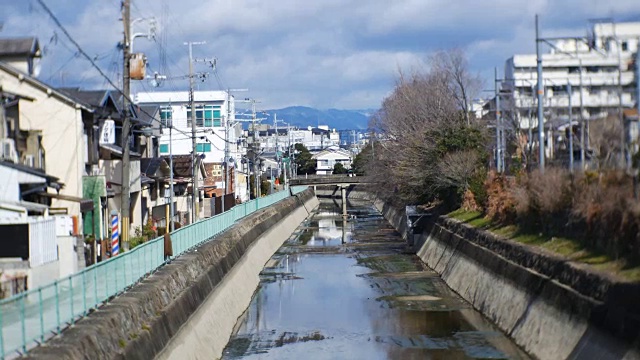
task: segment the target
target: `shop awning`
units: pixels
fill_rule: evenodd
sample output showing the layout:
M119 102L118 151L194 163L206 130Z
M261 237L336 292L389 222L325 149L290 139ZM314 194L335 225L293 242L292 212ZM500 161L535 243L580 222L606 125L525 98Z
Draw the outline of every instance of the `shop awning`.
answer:
M85 199L73 196L61 194L42 192L38 194L41 196L53 198L55 199L79 203L81 212L88 212L94 210L94 203L92 199Z

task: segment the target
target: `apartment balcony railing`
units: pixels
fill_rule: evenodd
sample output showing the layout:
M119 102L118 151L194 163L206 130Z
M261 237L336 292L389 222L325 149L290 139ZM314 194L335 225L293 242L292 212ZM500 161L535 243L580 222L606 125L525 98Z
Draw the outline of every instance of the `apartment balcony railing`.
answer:
M619 97L617 93L607 92L602 92L598 94L592 94L585 91L583 94L584 107L601 107L605 108L612 107L617 107L619 104ZM567 108L569 104L569 98L567 93L557 93L550 97L544 97L544 103L545 107L558 108ZM516 105L520 108L533 108L537 105L537 100L531 96L521 95L516 98ZM633 95L629 93L624 93L622 96L622 103L624 107L633 107L635 103L635 99ZM571 99L572 107L576 108L580 107L580 96L579 91L573 91Z

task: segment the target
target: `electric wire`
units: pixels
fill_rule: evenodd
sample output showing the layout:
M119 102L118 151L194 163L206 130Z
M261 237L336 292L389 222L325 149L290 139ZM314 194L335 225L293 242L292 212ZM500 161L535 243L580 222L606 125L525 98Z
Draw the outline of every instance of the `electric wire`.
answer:
M76 48L79 53L90 63L108 83L112 87L122 96L128 100L131 104L135 104L132 100L129 95L124 93L103 71L75 40L61 23L59 20L46 4L45 4L43 0L36 0L53 20L56 25ZM137 109L148 116L151 120L163 125L161 121L155 118L154 116L138 106L136 106ZM176 131L192 138L191 134L174 127L172 128Z

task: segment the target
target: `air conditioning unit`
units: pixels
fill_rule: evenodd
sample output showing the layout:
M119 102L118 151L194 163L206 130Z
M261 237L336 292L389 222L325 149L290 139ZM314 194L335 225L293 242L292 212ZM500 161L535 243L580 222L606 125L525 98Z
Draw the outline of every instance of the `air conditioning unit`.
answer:
M35 165L35 157L32 155L26 155L24 161L24 165L31 167L34 167Z
M2 142L2 159L8 161L10 161L14 163L18 163L18 158L14 140L12 139L3 139Z

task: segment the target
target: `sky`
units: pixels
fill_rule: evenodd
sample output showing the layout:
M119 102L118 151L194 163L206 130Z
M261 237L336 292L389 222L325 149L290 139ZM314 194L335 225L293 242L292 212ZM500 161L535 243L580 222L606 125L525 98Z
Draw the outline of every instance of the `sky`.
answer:
M154 17L157 22L156 39L137 38L134 43L134 52L144 52L148 59L148 75L157 72L170 77L159 87L153 87L150 81L132 81L132 91L174 91L187 89L188 57L187 41L207 43L193 47L194 58L216 58L216 72L204 62L195 62L194 71L209 72L209 78L196 84L200 90L245 89L250 91L236 93L236 98L255 98L264 110L296 105L328 109L376 109L392 90L399 71L408 72L424 69L429 55L437 51L455 47L465 49L471 70L485 79L485 89L492 89L494 68L503 69L505 60L514 54L535 52L534 14L539 14L542 36L584 35L589 27L589 18L612 18L618 21L640 21L640 0L293 0L132 0L132 19ZM0 0L0 37L37 36L44 51L40 79L54 86L80 87L86 89L107 89L109 85L87 60L77 56L77 50L35 0ZM43 0L73 37L117 85L121 58L117 46L122 37L120 0ZM133 32L146 32L146 22L137 22Z

